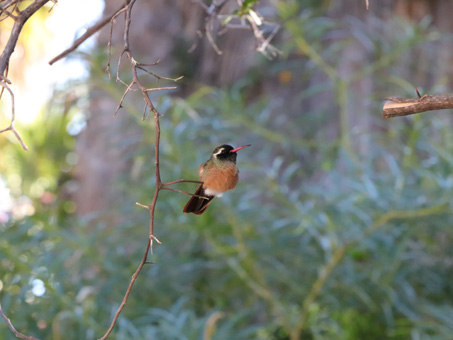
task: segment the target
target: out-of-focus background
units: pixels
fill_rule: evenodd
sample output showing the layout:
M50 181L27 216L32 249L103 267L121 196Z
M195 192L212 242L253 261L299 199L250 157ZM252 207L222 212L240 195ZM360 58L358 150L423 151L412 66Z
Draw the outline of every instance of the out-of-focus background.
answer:
M384 97L415 97L415 86L423 94L451 93L453 70L453 2L444 0L371 0L367 11L364 1L262 0L255 8L271 27L282 26L271 43L282 52L272 60L255 51L255 39L249 30L231 30L214 38L222 53L218 55L205 36L198 42L197 31L205 29L205 12L195 1L137 1L132 14L130 45L136 59L147 64L162 59L152 71L164 77L184 77L173 91L153 92L153 101L161 114L161 169L163 180L197 179L198 167L218 144L253 145L238 154L239 187L214 201L203 216L181 213L188 196L162 191L157 204L155 234L164 244L155 247L151 262L141 273L110 338L115 339L317 340L452 339L453 330L453 217L451 213L453 150L452 112L446 110L386 120L381 115ZM10 67L18 108L17 127L31 151L24 152L10 133L0 135L0 301L4 311L19 331L44 339L96 339L105 332L141 258L148 233L149 213L134 203L150 204L154 186L154 120L141 120L143 100L137 92L129 94L116 118L112 116L126 87L106 75L108 31L106 27L78 51L51 67L46 62L65 48L104 12L112 13L123 1L79 1L68 9L68 2L60 1L52 11L42 10L27 26ZM118 55L122 48L123 18L117 18L112 37L112 75L116 72ZM0 339L15 339L4 322L0 322ZM147 86L166 86L172 83L143 76ZM10 119L6 98L1 108L1 123ZM119 74L127 83L132 77L124 64ZM1 22L0 43L5 44L6 21ZM232 1L223 10L233 14L238 3ZM179 184L180 190L193 191L195 184Z

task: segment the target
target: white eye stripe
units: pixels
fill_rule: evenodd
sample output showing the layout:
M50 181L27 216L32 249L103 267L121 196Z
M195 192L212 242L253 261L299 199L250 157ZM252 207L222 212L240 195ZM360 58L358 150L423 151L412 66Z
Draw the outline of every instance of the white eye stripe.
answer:
M214 154L216 156L222 153L225 149L223 148L222 147L219 151Z

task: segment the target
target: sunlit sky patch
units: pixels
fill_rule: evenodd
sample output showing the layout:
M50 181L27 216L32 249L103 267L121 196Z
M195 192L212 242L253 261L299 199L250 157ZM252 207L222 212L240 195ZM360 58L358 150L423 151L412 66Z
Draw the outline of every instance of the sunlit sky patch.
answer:
M54 85L63 84L69 80L82 78L88 75L86 66L80 61L72 59L70 60L64 59L57 62L50 66L47 62L71 45L75 38L84 33L85 29L95 22L102 14L104 3L102 0L80 0L76 1L64 0L59 0L51 12L51 16L46 21L46 29L52 34L46 46L46 52L42 59L38 60L27 68L26 84L19 88L15 89L16 115L16 119L22 123L32 123L42 108L51 96ZM94 40L92 37L78 48L85 51L94 46Z

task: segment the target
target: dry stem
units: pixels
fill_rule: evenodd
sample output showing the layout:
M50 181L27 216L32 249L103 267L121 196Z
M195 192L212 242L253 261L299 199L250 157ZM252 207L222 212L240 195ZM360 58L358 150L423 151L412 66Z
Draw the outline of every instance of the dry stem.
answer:
M34 337L25 335L17 331L11 322L9 318L7 318L2 309L1 304L0 305L0 315L5 321L8 327L15 336L22 339L31 340L40 340Z
M388 101L384 105L382 114L384 118L388 118L404 116L428 111L444 109L449 109L453 108L453 95L426 95L420 96L417 90L418 97L413 99L406 99L394 97L384 98Z
M153 252L153 242L161 243L154 234L154 222L155 210L160 190L170 190L190 195L193 195L174 189L168 188L170 185L183 182L191 182L199 183L196 181L189 181L183 179L167 183L163 183L161 179L159 162L160 154L160 125L159 118L161 115L156 109L149 96L149 92L156 89L150 89L145 87L141 82L137 73L137 69L143 70L157 79L163 79L168 80L177 81L183 77L173 79L159 76L145 68L150 67L158 64L159 61L151 64L146 64L138 63L134 58L130 50L129 41L129 32L131 21L131 15L132 9L136 0L130 0L126 6L115 14L112 18L116 17L120 13L125 12L124 43L123 51L119 57L117 75L117 81L125 84L119 77L119 66L122 56L126 56L130 63L131 71L133 77L132 81L128 84L126 89L115 112L115 114L119 111L127 94L136 87L141 91L145 102L143 116L143 120L146 116L147 107L153 113L155 129L156 130L155 139L155 181L156 184L152 201L149 205L144 205L137 202L136 204L148 210L150 214L150 220L148 237L143 256L137 268L132 277L122 301L116 312L112 321L106 332L100 340L104 340L108 337L116 323L119 316L127 301L129 295L136 280L144 265L149 262L147 260L148 254ZM110 74L109 65L110 67L110 48L112 31L111 29L109 41L109 61L106 71ZM168 87L158 89L168 89Z

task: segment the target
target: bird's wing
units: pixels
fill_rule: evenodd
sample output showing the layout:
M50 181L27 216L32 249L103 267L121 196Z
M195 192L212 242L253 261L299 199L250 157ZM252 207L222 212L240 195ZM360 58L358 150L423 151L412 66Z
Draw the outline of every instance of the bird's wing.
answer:
M206 163L206 162L202 164L199 169L199 177L200 181L203 181L203 176L204 170Z

